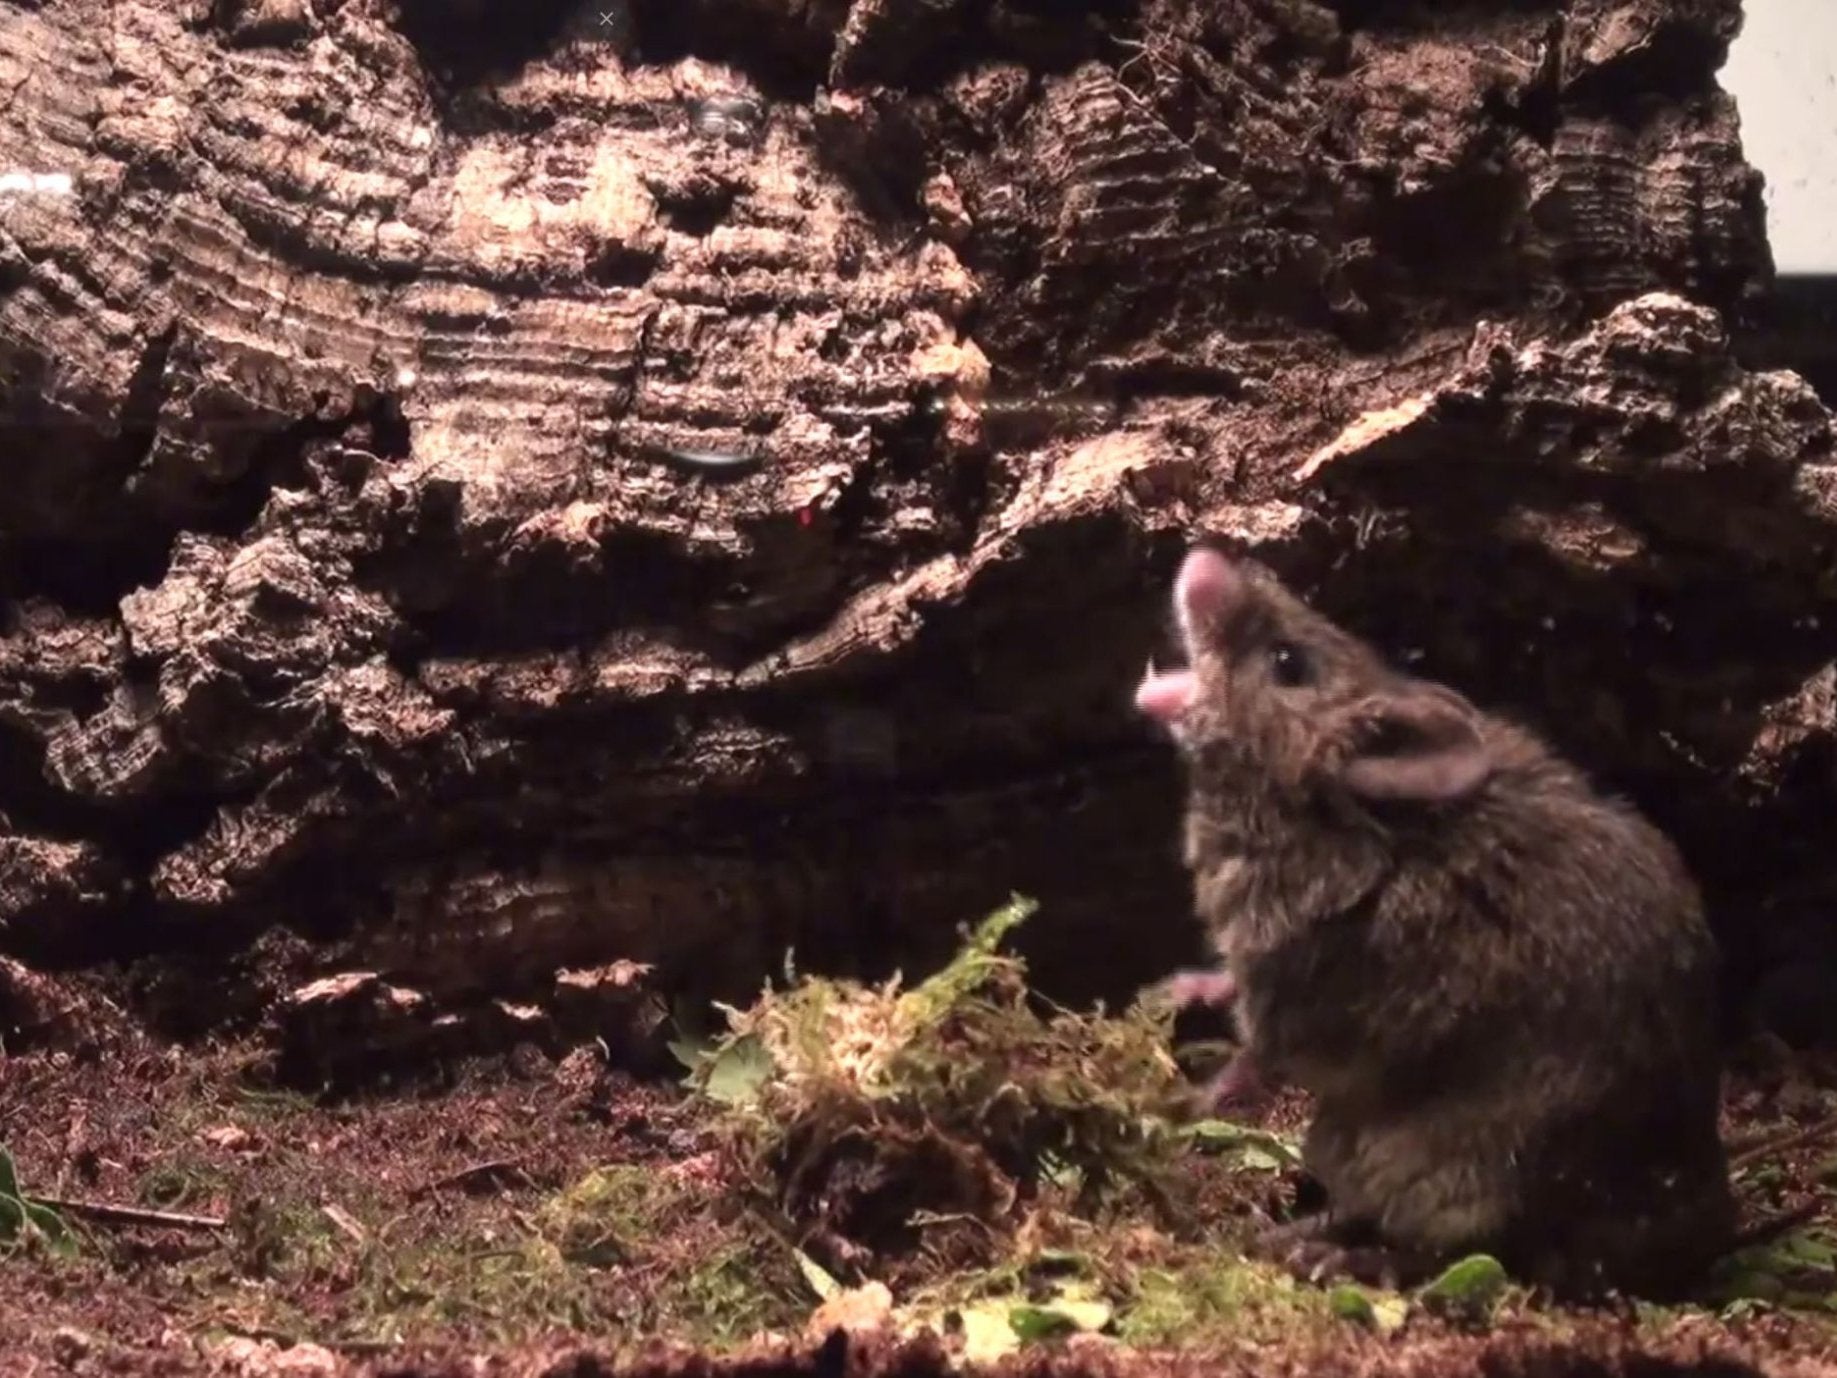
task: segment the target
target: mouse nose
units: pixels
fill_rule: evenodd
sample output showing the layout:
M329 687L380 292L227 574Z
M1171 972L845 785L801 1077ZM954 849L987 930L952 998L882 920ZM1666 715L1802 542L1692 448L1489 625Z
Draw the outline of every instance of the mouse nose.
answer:
M1135 692L1135 703L1137 710L1169 726L1188 711L1197 695L1197 682L1193 671L1186 669L1159 671L1151 660Z

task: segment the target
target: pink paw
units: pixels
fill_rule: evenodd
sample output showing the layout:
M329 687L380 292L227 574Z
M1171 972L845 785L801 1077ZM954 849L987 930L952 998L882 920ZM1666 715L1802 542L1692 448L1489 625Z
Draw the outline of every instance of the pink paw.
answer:
M1251 1108L1267 1100L1272 1090L1255 1061L1248 1053L1239 1053L1207 1086L1206 1096L1214 1107Z
M1169 999L1179 1008L1199 1004L1227 1006L1235 1000L1238 987L1233 976L1226 971L1192 970L1177 973L1166 981L1164 989Z

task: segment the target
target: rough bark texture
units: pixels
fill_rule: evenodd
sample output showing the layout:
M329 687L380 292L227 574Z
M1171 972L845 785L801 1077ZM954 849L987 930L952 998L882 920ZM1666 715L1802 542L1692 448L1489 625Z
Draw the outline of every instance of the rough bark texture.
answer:
M0 2L0 166L74 174L78 195L14 195L0 215L0 580L0 946L31 963L141 955L206 974L276 924L307 938L257 947L266 980L340 976L362 998L449 1010L553 996L561 969L654 962L660 983L736 993L795 945L802 964L922 964L1013 888L1045 901L1023 946L1058 994L1121 993L1171 967L1191 943L1171 756L1128 711L1174 559L1196 531L1236 534L1400 656L1526 718L1657 814L1699 866L1742 979L1786 961L1762 993L1802 1015L1829 884L1832 560L1837 504L1827 411L1794 375L1744 372L1729 345L1770 276L1758 187L1715 73L1738 21L1738 0L1483 0L1433 7L1373 0L1113 0L1078 13L1011 0L718 0L527 8L320 0ZM660 447L758 454L759 472L718 484L658 461ZM166 975L140 992L197 1021L241 1006Z

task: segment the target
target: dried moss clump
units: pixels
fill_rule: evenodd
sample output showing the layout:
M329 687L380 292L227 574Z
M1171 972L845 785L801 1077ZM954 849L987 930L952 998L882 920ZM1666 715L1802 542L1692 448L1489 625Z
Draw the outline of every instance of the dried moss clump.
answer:
M678 1050L691 1069L690 1083L726 1107L723 1124L743 1177L767 1195L803 1243L834 1268L853 1273L922 1251L935 1264L973 1265L995 1256L1031 1207L1051 1193L1087 1219L1134 1197L1168 1210L1181 1145L1176 1124L1187 1086L1168 1049L1172 1013L1141 1001L1119 1018L1046 1007L1026 992L1024 963L997 948L1036 905L1020 896L981 923L949 966L908 990L897 976L879 988L809 977L763 995L748 1011L723 1007L730 1027L711 1047Z

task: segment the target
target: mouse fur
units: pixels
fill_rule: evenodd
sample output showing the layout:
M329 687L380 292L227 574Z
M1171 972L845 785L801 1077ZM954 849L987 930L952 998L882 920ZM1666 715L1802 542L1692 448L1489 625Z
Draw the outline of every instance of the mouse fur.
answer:
M1190 552L1176 580L1174 607L1188 664L1144 678L1136 706L1168 729L1187 767L1184 851L1200 917L1216 942L1253 1070L1311 1093L1315 1108L1302 1157L1327 1194L1327 1212L1270 1232L1262 1245L1300 1271L1370 1273L1403 1283L1462 1253L1492 1252L1520 1279L1571 1296L1613 1289L1662 1298L1686 1288L1731 1239L1735 1212L1718 1125L1717 955L1696 887L1672 843L1626 803L1607 797L1527 730L1480 710L1455 690L1395 671L1369 646L1310 608L1262 565L1203 546Z

